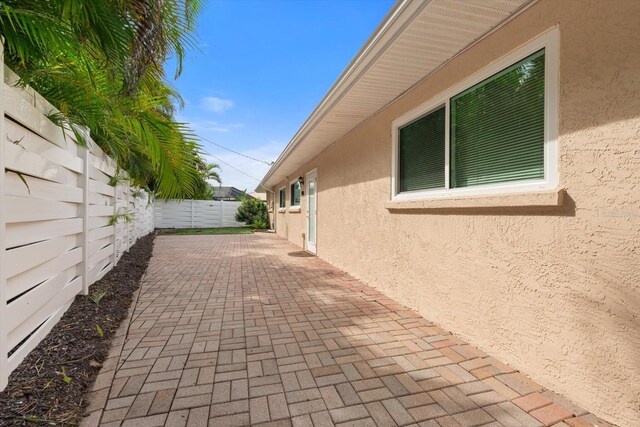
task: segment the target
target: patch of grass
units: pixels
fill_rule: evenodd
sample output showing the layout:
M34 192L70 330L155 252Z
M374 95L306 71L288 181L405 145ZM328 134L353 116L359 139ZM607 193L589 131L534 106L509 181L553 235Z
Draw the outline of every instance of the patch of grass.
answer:
M240 234L251 234L253 230L249 227L224 227L222 228L204 228L182 229L163 229L159 230L159 235L217 235Z

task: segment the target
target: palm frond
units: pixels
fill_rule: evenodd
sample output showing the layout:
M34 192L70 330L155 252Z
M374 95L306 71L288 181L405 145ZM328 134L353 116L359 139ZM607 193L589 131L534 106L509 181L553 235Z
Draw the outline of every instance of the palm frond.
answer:
M97 144L127 170L130 177L136 184L163 197L187 198L199 191L206 179L200 169L199 145L188 127L174 120L175 106L182 103L180 96L164 79L163 65L169 56L177 56L179 74L186 51L194 45L193 32L195 19L200 9L200 0L59 0L53 1L31 0L0 0L0 31L5 39L5 62L21 76L20 84L30 85L58 109L50 118L73 132L77 141L83 143L84 133L77 130L76 126L88 127Z

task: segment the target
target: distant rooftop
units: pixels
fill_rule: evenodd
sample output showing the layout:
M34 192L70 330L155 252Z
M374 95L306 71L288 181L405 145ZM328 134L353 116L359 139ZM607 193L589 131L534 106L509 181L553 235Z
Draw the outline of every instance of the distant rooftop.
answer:
M254 197L248 194L243 191L231 186L221 186L214 188L213 200L235 200L243 196L250 198Z

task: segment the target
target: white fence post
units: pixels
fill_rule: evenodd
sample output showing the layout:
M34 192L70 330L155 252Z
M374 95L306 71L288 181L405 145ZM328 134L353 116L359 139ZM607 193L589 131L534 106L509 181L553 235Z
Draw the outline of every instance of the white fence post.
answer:
M6 282L6 242L5 238L6 234L6 213L5 186L5 133L4 126L5 122L4 113L4 73L3 50L3 37L0 37L0 111L2 115L0 122L0 390L4 389L8 382L8 345L7 334L8 334L6 318L7 313Z
M113 259L112 266L115 267L118 261L118 246L117 225L116 221L112 224L113 230ZM118 184L117 181L113 187L114 189L113 199L112 204L113 202L113 210L114 218L117 213L117 198ZM118 178L114 176L114 180ZM114 175L117 175L117 170Z
M132 215L133 220L132 224L133 228L132 234L133 232L133 244L134 242L134 245L138 238L138 226L137 224L139 217L138 209L137 204L137 198L133 193L131 197L132 201L132 210L133 214ZM137 187L133 187L134 189L133 191L137 193Z
M132 196L132 200L131 204L133 205L133 214L131 215L133 219L133 243L135 244L138 239L138 207L136 203L137 198L133 197ZM131 193L131 189L129 189L129 193Z
M191 200L190 203L190 208L191 224L191 228L194 228L194 200Z
M83 228L81 236L82 240L82 261L81 265L82 273L82 294L88 295L89 291L89 279L88 275L89 265L88 267L89 259L89 216L90 202L89 197L90 165L91 161L89 143L89 134L88 130L84 133L86 145L78 147L80 151L83 162L83 173L80 177L81 181L80 186L83 191L83 202L81 206L81 212L83 219Z
M128 179L126 182L126 189L125 187L126 194L125 201L126 205L125 210L125 214L131 212L129 211L130 189L130 185ZM125 251L128 251L130 248L130 230L129 223L125 222L124 223L126 230L126 247Z

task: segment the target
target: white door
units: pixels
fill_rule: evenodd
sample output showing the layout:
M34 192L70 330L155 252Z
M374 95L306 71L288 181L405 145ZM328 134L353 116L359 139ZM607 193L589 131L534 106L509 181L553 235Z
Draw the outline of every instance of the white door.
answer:
M306 250L316 255L317 220L317 171L314 170L306 175L306 190L307 198L306 221Z

